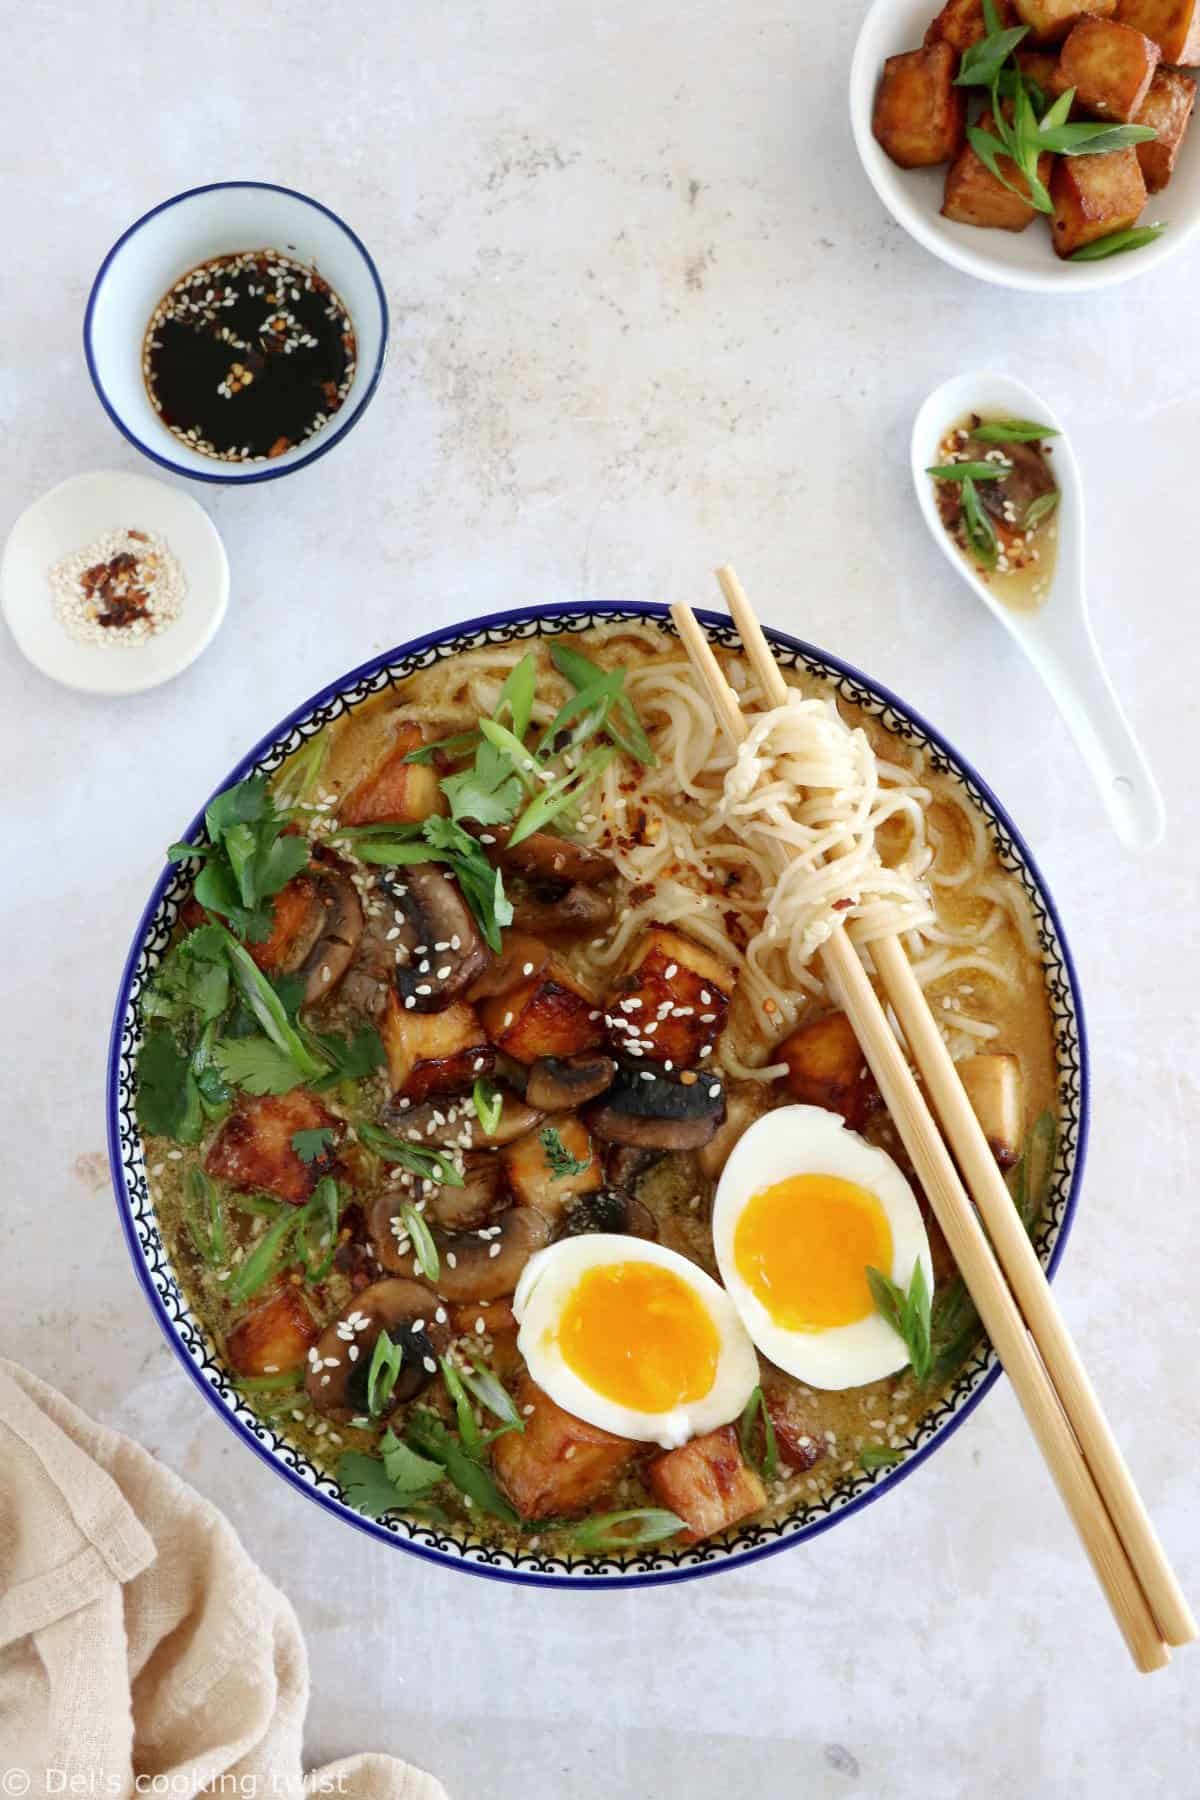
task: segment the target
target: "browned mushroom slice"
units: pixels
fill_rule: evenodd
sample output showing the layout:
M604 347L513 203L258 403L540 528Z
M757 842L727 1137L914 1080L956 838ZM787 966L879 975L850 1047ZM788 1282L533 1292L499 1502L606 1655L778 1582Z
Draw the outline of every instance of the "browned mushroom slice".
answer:
M438 1012L464 991L488 964L489 953L457 883L440 864L425 863L406 866L385 883L389 897L406 922L409 934L402 940L409 951L409 960L396 965L394 987L411 1010L423 1013Z
M547 1112L565 1110L579 1106L595 1098L609 1087L615 1078L617 1065L614 1059L602 1054L585 1054L562 1058L549 1056L538 1059L530 1068L526 1088L526 1100Z
M467 1150L504 1145L527 1133L539 1123L543 1115L510 1090L500 1087L501 1111L493 1130L485 1130L469 1094L419 1104L408 1104L403 1096L395 1097L383 1106L378 1116L380 1125L402 1139L430 1147L448 1144Z
M546 881L593 886L616 877L616 865L605 855L586 846L548 832L535 832L511 848L507 843L508 829L501 827L488 827L489 833L495 835L498 845L491 855L506 868L515 869L532 881Z
M634 1192L639 1178L658 1162L665 1153L655 1148L614 1144L610 1145L605 1158L605 1180L608 1185L628 1192Z
M315 1409L332 1420L343 1423L368 1413L368 1376L375 1344L383 1331L399 1349L402 1358L399 1376L382 1412L383 1417L424 1390L437 1372L437 1358L446 1348L451 1337L447 1321L436 1318L441 1309L436 1295L415 1280L381 1280L357 1293L326 1328L317 1344L309 1352L305 1389Z
M657 1068L621 1067L616 1082L603 1099L589 1108L584 1117L592 1132L608 1141L640 1148L675 1151L699 1148L713 1137L725 1114L724 1087L716 1075L708 1071L688 1081L671 1076Z
M591 1234L622 1234L654 1240L659 1236L657 1221L648 1207L631 1193L613 1188L603 1188L573 1200L563 1214L561 1235L568 1236Z
M496 1154L487 1150L469 1154L464 1160L464 1186L456 1187L422 1182L411 1188L390 1186L379 1193L369 1207L368 1228L376 1259L386 1271L405 1274L413 1269L413 1260L401 1214L401 1206L415 1198L424 1200L424 1216L430 1225L451 1234L476 1230L486 1225L496 1211L501 1189L501 1164ZM407 1250L402 1254L399 1243L404 1242Z
M508 890L514 911L514 924L520 930L545 937L592 936L606 931L615 916L615 902L612 896L582 883L566 884L539 883L515 884Z
M275 896L271 932L264 941L247 946L259 967L273 974L298 975L306 981L302 1004L311 1005L333 991L349 967L363 932L364 918L360 900L351 880L340 868L313 866L300 872Z
M440 1270L435 1284L439 1295L449 1302L492 1300L512 1294L522 1271L532 1255L550 1241L552 1227L538 1210L525 1206L511 1208L482 1230L448 1234L434 1229L431 1234L438 1251ZM416 1273L416 1261L411 1255L403 1260L405 1273Z

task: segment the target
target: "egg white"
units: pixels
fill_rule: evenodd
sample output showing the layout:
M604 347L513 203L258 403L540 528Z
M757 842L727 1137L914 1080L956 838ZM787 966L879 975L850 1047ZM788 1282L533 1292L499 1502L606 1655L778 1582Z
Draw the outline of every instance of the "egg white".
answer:
M759 1380L758 1358L731 1297L701 1269L679 1254L654 1242L614 1234L594 1234L564 1239L536 1253L524 1268L513 1299L513 1310L519 1325L518 1346L534 1381L569 1413L615 1435L674 1448L739 1416ZM698 1399L659 1414L630 1409L597 1392L564 1361L556 1338L563 1309L586 1270L619 1263L652 1263L668 1268L694 1291L715 1327L720 1341L717 1366L710 1390ZM638 1320L635 1315L629 1319L629 1337L636 1344Z
M755 1344L774 1364L814 1388L835 1390L861 1386L901 1370L909 1361L903 1339L876 1313L852 1323L809 1331L792 1330L777 1323L739 1273L734 1254L735 1233L746 1204L756 1194L796 1174L828 1174L856 1184L876 1197L888 1218L893 1244L892 1266L882 1271L906 1292L918 1259L932 1293L933 1277L927 1234L913 1190L891 1157L846 1128L841 1116L819 1107L797 1105L777 1109L759 1118L738 1141L721 1176L714 1203L713 1230L715 1253L723 1281Z

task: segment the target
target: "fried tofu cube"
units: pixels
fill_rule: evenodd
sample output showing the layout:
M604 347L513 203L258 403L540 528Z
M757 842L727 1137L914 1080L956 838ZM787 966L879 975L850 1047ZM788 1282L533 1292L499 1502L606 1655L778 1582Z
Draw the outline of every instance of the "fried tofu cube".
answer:
M407 722L397 729L392 747L381 763L345 796L337 810L341 825L358 826L381 822L416 822L447 810L436 770L430 764L406 762L405 758L424 743L424 735L419 725Z
M794 1100L840 1113L849 1128L861 1131L871 1113L881 1104L881 1097L846 1013L835 1012L798 1027L776 1047L771 1059L788 1063L786 1085Z
M988 34L982 0L947 0L941 11L930 24L925 34L924 42L926 46L944 40L960 53L971 47ZM997 0L996 12L1000 28L1010 28L1014 19L1012 0Z
M1021 1068L1017 1057L1007 1053L984 1053L971 1056L957 1066L961 1081L997 1162L1003 1170L1014 1166L1022 1154L1024 1124L1023 1085Z
M1029 38L1025 42L1037 45L1061 42L1085 14L1100 18L1109 18L1116 12L1118 0L1013 0L1018 22L1029 27Z
M725 1090L726 1115L713 1137L697 1151L697 1162L702 1173L708 1180L715 1182L720 1175L735 1145L749 1128L770 1106L770 1090L767 1083L742 1081L728 1083Z
M609 994L605 1012L610 1046L620 1056L633 1046L645 1057L683 1070L706 1060L722 1029L737 978L733 969L710 951L673 927L653 925L636 946L625 971Z
M327 1168L320 1157L306 1164L292 1144L296 1132L323 1129L340 1132L340 1123L317 1096L299 1087L284 1096L241 1094L233 1113L224 1121L205 1157L206 1172L240 1191L263 1190L293 1204L304 1203Z
M594 997L588 994L560 960L552 957L539 971L503 993L486 997L479 1006L480 1016L490 1041L500 1050L522 1064L530 1064L545 1056L564 1057L599 1047L604 1036L601 1012Z
M1135 118L1145 99L1161 54L1158 45L1138 30L1113 20L1089 17L1080 21L1068 35L1061 53L1061 71L1069 86L1075 86L1077 102L1087 111L1105 119L1128 123Z
M1137 144L1136 151L1148 192L1161 192L1169 183L1180 147L1189 125L1196 97L1196 82L1176 69L1156 69L1149 90L1134 122L1154 128L1157 134L1155 140Z
M872 123L873 134L889 157L902 168L931 166L950 160L960 149L965 133L965 90L954 86L959 54L950 42L941 39L918 50L887 58L876 98Z
M1040 89L1048 102L1060 97L1069 85L1063 78L1060 56L1052 51L1035 49L1027 50L1019 48L1015 53L1015 58L1023 77Z
M743 1461L734 1427L729 1424L652 1460L647 1471L647 1482L661 1505L679 1515L688 1529L680 1536L683 1542L693 1543L721 1532L760 1510L766 1503L766 1491L759 1476Z
M265 939L247 944L247 950L259 967L271 972L298 966L317 941L324 923L325 910L314 871L305 869L291 879L274 897L270 932Z
M320 1329L313 1318L299 1289L286 1285L239 1321L226 1340L226 1352L229 1360L240 1375L254 1377L293 1371L304 1366L310 1348L320 1336Z
M594 1192L603 1185L602 1163L588 1129L579 1117L567 1115L552 1121L505 1147L499 1154L508 1185L517 1204L533 1206L552 1222L557 1220L571 1197Z
M402 1095L417 1105L432 1095L462 1092L493 1069L496 1057L475 1010L464 1002L453 1002L436 1013L419 1013L404 1006L394 991L389 991L380 1030L386 1054L393 1096Z
M1036 210L1030 202L1004 185L987 167L968 141L947 170L942 215L952 221L985 228L994 228L1017 232L1025 230L1034 218ZM1023 176L1009 156L999 156L998 163L1006 178L1028 193L1028 188ZM1049 152L1038 157L1038 174L1044 185L1048 183L1053 159ZM995 120L991 111L985 111L978 122L982 130L995 134Z
M1148 196L1135 148L1130 147L1090 156L1057 158L1049 187L1054 208L1051 225L1054 248L1062 259L1085 245L1135 224Z
M1200 7L1195 0L1119 0L1116 10L1118 20L1141 32L1158 44L1164 64L1189 65L1200 63ZM1099 7L1088 7L1090 11L1104 11Z
M497 1482L524 1519L567 1516L584 1511L606 1494L640 1448L637 1444L586 1423L563 1410L527 1374L519 1381L514 1399L525 1424L522 1432L509 1432L495 1440L492 1449L493 1469Z

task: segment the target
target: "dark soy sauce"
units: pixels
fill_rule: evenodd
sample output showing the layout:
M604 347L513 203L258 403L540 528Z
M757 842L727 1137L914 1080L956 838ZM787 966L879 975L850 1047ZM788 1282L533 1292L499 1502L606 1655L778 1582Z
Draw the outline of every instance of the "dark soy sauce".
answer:
M143 344L143 373L150 400L166 428L192 449L218 460L258 463L278 456L317 433L342 406L354 377L356 350L354 329L342 301L315 271L276 251L258 249L216 258L189 271L177 281L154 310Z

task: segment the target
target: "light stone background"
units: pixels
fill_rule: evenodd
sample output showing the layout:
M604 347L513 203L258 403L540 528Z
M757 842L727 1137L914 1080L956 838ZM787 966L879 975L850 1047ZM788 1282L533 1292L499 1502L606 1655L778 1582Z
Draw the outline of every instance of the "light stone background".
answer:
M340 1526L270 1475L195 1395L142 1301L119 1234L103 1155L103 1057L118 970L165 845L263 728L335 673L422 628L519 602L606 596L713 598L710 567L730 557L769 618L862 664L937 721L994 784L1028 835L1061 905L1088 1003L1094 1074L1093 1151L1060 1294L1180 1572L1200 1597L1196 1437L1197 985L1195 448L1200 372L1194 313L1200 251L1112 294L1053 302L994 291L940 267L884 217L853 157L843 94L859 6L626 0L437 5L31 4L2 0L0 530L53 482L90 467L140 468L89 390L78 338L87 287L104 250L129 221L172 191L223 176L275 179L314 193L350 219L379 260L393 311L391 360L377 402L337 453L301 475L244 492L199 491L229 545L234 593L222 635L190 673L156 693L112 704L59 691L0 642L7 960L0 1152L0 1347L136 1437L223 1508L298 1609L312 1655L311 1758L386 1747L439 1771L458 1800L688 1800L1197 1795L1199 1650L1149 1680L1134 1676L1006 1385L908 1485L815 1543L735 1575L626 1595L523 1592L423 1567ZM1092 596L1099 638L1163 781L1172 823L1169 847L1138 862L1119 852L1070 742L1037 682L922 534L907 475L907 427L928 388L975 364L1026 376L1068 419L1091 491Z

